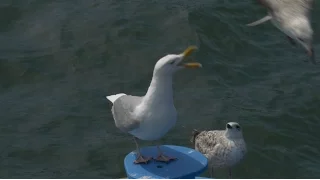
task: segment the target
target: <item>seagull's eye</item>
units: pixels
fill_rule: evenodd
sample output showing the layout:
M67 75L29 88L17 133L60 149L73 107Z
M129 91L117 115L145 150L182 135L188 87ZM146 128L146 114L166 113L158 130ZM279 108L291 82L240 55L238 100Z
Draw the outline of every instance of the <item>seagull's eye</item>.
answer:
M232 126L229 124L227 124L227 128L230 129L232 129Z
M169 64L173 65L175 62L176 61L173 61L169 62Z
M240 129L240 126L238 125L235 126L237 127L235 128Z

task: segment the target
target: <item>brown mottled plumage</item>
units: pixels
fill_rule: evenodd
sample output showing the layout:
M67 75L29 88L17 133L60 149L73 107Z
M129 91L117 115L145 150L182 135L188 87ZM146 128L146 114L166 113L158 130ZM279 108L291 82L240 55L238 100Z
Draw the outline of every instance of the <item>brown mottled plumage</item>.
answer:
M238 163L244 156L247 152L246 145L242 135L242 131L240 125L235 122L229 122L226 126L226 130L201 131L194 130L192 135L191 141L194 145L196 150L197 150L203 154L207 157L209 162L208 164L211 169L211 176L213 176L213 169L218 168L229 168L229 174L231 178L231 167Z

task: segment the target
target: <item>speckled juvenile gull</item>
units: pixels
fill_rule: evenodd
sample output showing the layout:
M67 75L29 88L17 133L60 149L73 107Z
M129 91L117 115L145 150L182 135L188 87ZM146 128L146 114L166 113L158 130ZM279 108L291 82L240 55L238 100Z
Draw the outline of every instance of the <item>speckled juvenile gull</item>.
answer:
M173 101L172 76L177 70L187 68L197 68L201 67L201 63L183 63L182 61L192 53L197 48L193 46L189 46L182 54L170 54L165 56L158 60L154 68L152 80L145 96L137 96L127 95L122 93L105 97L114 104L111 109L116 127L122 131L130 134L134 136L134 140L137 148L137 158L134 163L146 163L152 158L142 156L136 138L143 140L151 141L160 139L163 136L176 124L177 114ZM164 155L158 146L159 155L156 160L167 162L176 158L172 158Z
M309 56L312 62L312 63L316 64L314 51L312 43L313 39L313 30L310 23L311 19L311 10L314 5L315 0L258 0L268 11L268 15L259 20L246 25L251 26L255 26L259 24L263 23L269 20L279 29L286 34L291 44L296 45L295 41L299 43L306 49Z
M193 131L193 135L191 141L194 145L196 150L197 150L203 154L208 158L208 165L211 170L210 173L213 178L213 170L216 168L229 168L229 175L231 178L231 167L238 163L243 158L247 151L246 146L245 140L243 139L242 130L239 124L235 122L230 122L226 124L226 130L199 131L195 130Z

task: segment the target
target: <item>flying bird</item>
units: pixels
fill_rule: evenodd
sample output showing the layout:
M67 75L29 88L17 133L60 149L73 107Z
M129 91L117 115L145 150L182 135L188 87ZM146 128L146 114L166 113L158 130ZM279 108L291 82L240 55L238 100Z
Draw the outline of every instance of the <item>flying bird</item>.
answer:
M278 29L285 33L291 44L295 45L297 42L303 46L306 49L307 53L313 64L316 64L314 51L313 46L313 30L311 26L311 11L315 1L313 0L256 0L264 7L268 10L268 15L254 22L246 25L249 26L255 26L263 23L270 20Z

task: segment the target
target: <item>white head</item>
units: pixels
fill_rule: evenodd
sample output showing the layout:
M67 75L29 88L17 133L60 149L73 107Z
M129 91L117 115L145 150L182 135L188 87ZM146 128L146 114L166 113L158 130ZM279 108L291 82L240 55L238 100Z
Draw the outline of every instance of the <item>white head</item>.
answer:
M287 26L287 30L295 40L301 44L307 51L310 58L313 59L314 59L314 54L312 42L313 40L313 31L310 24L308 17L295 17L295 18L291 20L289 26Z
M190 47L188 47L183 53L179 54L170 54L163 57L159 60L157 62L154 69L154 76L163 76L170 75L170 76L175 72L180 69L187 68L198 68L203 66L199 63L194 62L192 63L182 63L182 61L188 57L195 49L196 51L196 47L192 46Z
M226 130L225 134L228 138L235 139L244 137L242 135L242 129L240 125L236 122L228 122L226 125Z

